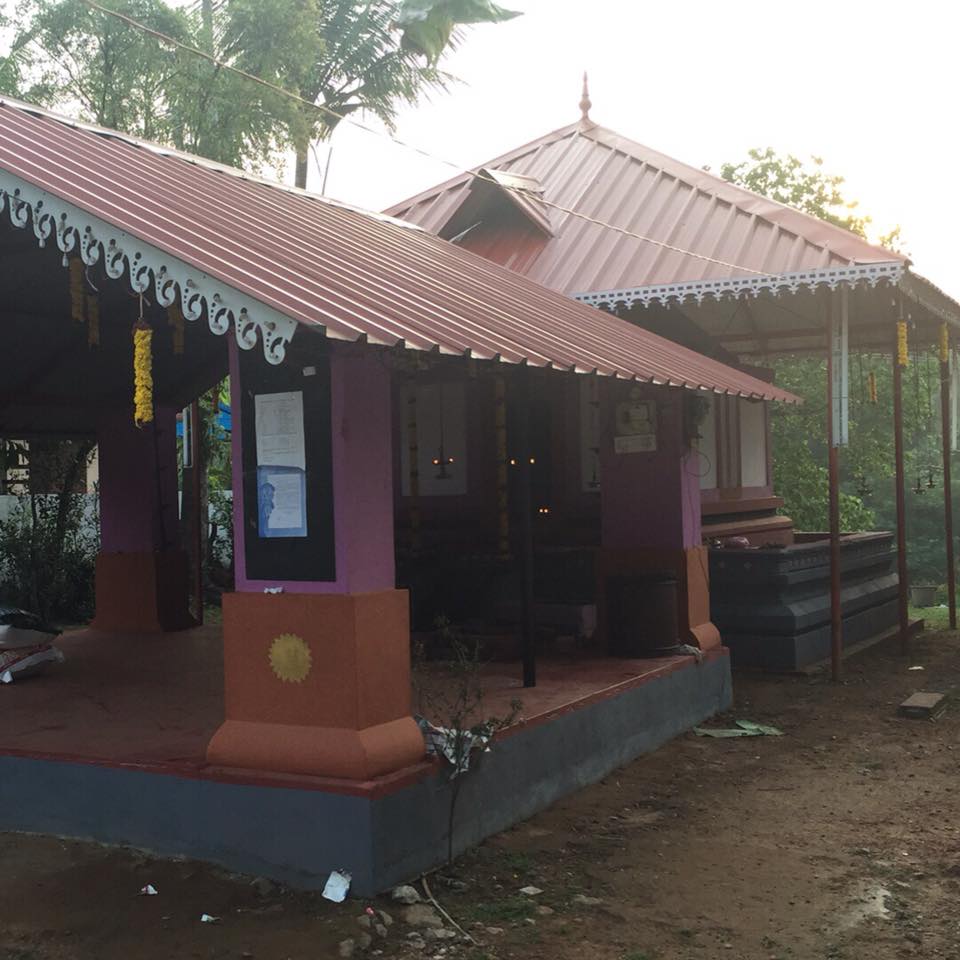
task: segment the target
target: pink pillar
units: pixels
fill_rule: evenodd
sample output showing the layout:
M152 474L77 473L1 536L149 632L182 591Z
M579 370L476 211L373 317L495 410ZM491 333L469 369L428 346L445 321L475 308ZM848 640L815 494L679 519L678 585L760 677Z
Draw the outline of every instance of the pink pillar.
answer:
M239 349L232 340L230 354L235 553L235 580L237 592L253 592L281 588L287 592L310 593L358 593L395 587L392 429L390 372L371 354L351 355L336 350L330 358L331 390L331 448L333 467L336 580L324 581L251 580L247 578L245 553L247 530L243 521L244 509Z
M710 622L708 556L702 541L698 457L691 451L683 412L692 395L683 390L614 383L606 385L600 442L601 486L601 544L598 595L600 633L605 629L606 580L611 576L641 576L664 573L676 579L678 586L680 640L707 650L721 642L716 627ZM629 444L616 452L618 405L631 398L651 404L656 417L656 450L629 452Z
M683 432L683 391L659 388L637 388L641 399L654 405L657 418L657 450L652 452L616 453L614 445L614 406L630 392L621 385L615 383L617 397L608 402L601 440L601 542L604 547L613 549L643 547L676 550L699 546L701 538L700 494L697 456L690 451Z
M175 411L168 407L157 407L154 424L136 428L131 410L123 410L101 420L98 431L98 445L101 533L101 547L104 552L150 552L168 549L176 544L178 531L177 467Z
M130 408L105 416L98 425L98 437L101 544L96 573L97 610L93 626L107 631L148 632L181 629L191 623L187 609L186 558L178 544L178 501L175 412L171 407L157 407L153 423L136 428Z
M246 539L259 533L245 519L243 475L242 381L238 347L231 341L231 377L236 593L224 595L225 692L226 719L208 746L208 761L216 765L361 780L389 774L423 759L424 741L411 715L408 597L395 587L393 523L391 386L389 369L374 353L334 345L330 352L330 448L332 469L335 576L329 580L250 579L247 575ZM308 355L311 340L303 338L300 351L288 351L289 390L296 390L303 367L328 362ZM321 496L307 456L307 498Z

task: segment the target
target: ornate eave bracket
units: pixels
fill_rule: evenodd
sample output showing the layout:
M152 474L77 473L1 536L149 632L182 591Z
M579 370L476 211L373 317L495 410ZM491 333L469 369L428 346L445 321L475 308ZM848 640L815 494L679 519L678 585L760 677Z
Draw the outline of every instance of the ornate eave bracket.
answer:
M823 287L833 290L841 286L854 287L862 285L874 287L883 282L895 285L899 283L906 267L899 261L884 262L818 269L778 274L758 275L635 287L575 294L574 299L594 306L612 308L637 305L647 306L656 303L667 306L693 301L699 305L706 299L720 300L748 296L795 294L804 289L812 290Z
M0 171L0 216L6 211L12 226L21 229L31 228L41 249L52 239L63 254L65 266L70 255L78 255L89 268L100 263L108 277L121 280L126 273L133 292L146 294L152 289L158 304L167 308L179 300L181 310L186 320L197 321L206 310L210 330L221 336L233 328L239 347L252 350L260 339L266 360L272 364L282 363L287 345L297 329L297 321L213 278L187 263L75 206L6 172Z

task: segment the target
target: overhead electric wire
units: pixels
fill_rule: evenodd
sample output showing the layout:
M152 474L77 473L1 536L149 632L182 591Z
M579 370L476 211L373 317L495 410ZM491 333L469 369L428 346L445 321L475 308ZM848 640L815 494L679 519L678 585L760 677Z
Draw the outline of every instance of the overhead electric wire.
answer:
M682 248L664 241L636 233L627 229L556 203L532 192L504 184L480 170L472 171L457 163L435 155L415 145L342 114L325 105L308 100L296 93L224 61L210 53L172 37L120 12L105 7L93 0L81 0L86 6L119 20L131 27L168 44L202 58L213 64L307 107L324 113L340 122L345 122L367 133L384 138L433 162L448 166L461 175L472 176L571 216L634 239L654 245L666 250L709 263L761 276L765 275L763 271Z

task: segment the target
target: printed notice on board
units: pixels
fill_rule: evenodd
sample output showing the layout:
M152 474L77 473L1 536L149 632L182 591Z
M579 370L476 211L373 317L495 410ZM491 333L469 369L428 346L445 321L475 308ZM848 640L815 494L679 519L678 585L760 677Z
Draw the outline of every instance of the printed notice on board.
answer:
M301 391L281 393L263 394L255 396L256 448L258 466L289 467L305 471L305 457L303 395Z
M255 411L259 537L307 537L305 450L303 395L297 391L255 395Z
M258 472L258 490L259 536L267 538L280 537L305 537L307 533L305 472L296 468L259 467Z

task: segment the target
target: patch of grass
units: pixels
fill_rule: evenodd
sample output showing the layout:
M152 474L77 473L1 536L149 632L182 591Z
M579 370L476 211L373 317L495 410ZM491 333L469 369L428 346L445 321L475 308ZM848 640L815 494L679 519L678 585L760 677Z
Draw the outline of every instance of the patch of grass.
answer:
M655 960L655 955L646 951L640 950L630 951L622 956L622 960Z
M521 852L513 852L506 854L504 859L505 865L513 872L517 874L527 874L533 867L533 862L528 854Z
M470 920L477 921L492 925L499 923L522 921L535 913L535 905L530 898L522 896L512 896L498 901L477 903L469 910Z
M909 617L911 621L915 619L923 619L927 629L938 630L949 630L949 612L946 606L942 607L938 606L923 608L911 607L909 609Z

